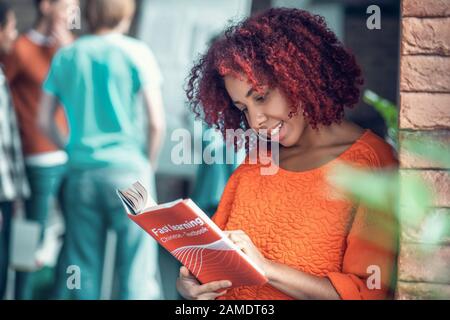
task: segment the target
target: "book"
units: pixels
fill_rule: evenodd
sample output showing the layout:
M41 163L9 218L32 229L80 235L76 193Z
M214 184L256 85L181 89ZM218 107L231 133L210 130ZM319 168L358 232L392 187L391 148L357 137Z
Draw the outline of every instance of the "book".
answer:
M156 240L159 244L167 250L178 260L203 284L213 281L226 280L231 281L233 287L259 285L264 285L268 281L262 270L228 238L226 234L190 199L179 199L171 202L158 205L149 195L147 190L137 181L130 188L116 191L124 206L129 218L137 224Z
M10 265L14 269L18 271L30 272L38 270L39 268L36 257L39 248L40 236L42 228L39 223L21 218L13 218L12 224L10 250L11 254Z

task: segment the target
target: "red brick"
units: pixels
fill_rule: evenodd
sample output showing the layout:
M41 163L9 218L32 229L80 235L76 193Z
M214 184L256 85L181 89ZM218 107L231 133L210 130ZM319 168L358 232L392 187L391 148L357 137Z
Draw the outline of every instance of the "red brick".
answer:
M402 243L398 261L398 272L399 280L413 282L429 282L445 284L450 284L450 246L444 245L438 245Z
M450 55L450 17L445 18L424 19L418 18L404 18L402 21L403 38L402 49L402 54L427 54Z
M418 17L450 16L450 2L447 0L402 0L402 15L405 17L411 16Z
M399 136L400 150L399 154L400 166L402 168L410 168L433 169L450 169L450 163L438 162L434 162L423 157L411 153L404 149L403 146L406 142L422 141L425 143L429 141L435 144L437 148L448 148L450 145L450 130L435 130L433 131L416 131L412 132L408 131L400 131Z
M450 299L450 285L441 284L423 283L414 283L399 281L397 285L396 299L401 300L417 300L440 299Z
M429 213L414 226L403 223L401 229L401 234L400 238L402 242L431 244L450 245L450 208L432 208ZM439 225L439 234L436 234L435 225Z
M400 189L402 184L407 183L405 178L409 176L415 176L421 178L422 180L430 189L432 191L433 197L431 205L434 207L450 207L450 171L438 170L408 170L400 169ZM401 195L400 201L400 205L408 206L408 203L404 203L404 199Z
M431 130L443 128L450 128L450 94L442 93L424 93L400 92L400 106L399 125L401 129L427 130Z
M400 73L400 90L403 91L445 92L450 92L450 77L448 76L450 73L450 57L434 56L403 56L401 60Z

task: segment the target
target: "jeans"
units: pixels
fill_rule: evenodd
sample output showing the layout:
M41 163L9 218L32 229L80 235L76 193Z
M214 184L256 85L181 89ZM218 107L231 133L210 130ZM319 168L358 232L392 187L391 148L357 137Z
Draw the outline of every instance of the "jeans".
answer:
M59 198L61 189L61 184L66 172L66 165L58 165L47 167L27 166L26 171L31 190L31 196L25 203L25 212L27 220L38 222L41 227L41 242L43 239L44 233L49 212L52 210L55 200ZM15 299L26 300L33 298L33 273L29 272L16 272L15 295Z
M5 294L7 283L7 279L9 260L9 251L11 228L11 221L13 209L13 202L0 202L0 266L0 300L5 299Z
M108 229L115 231L117 238L115 261L115 269L117 281L117 299L158 299L162 296L159 283L158 250L157 243L137 225L129 219L116 193L116 189L126 188L138 180L148 187L152 176L150 166L146 165L138 165L127 168L117 168L113 167L75 171L70 171L64 187L64 201L66 225L66 231L64 243L60 256L58 269L59 275L55 299L100 299L106 237ZM78 280L79 286L69 286L68 279L72 274L73 267L80 271Z

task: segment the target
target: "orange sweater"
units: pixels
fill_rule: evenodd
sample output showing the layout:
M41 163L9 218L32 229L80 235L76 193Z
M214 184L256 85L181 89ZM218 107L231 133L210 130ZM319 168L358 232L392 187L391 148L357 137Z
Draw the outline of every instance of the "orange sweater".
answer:
M56 146L48 139L38 127L38 123L39 105L42 93L41 87L47 76L53 56L56 51L56 47L39 45L30 40L27 35L23 35L18 38L12 51L8 56L1 59L4 64L6 76L9 82L14 104L16 108L24 153L26 156L57 150ZM66 134L68 130L64 113L62 108L58 108L55 117L59 130Z
M384 299L390 297L390 285L394 276L397 244L396 232L396 222L392 215L377 215L363 206L344 200L337 200L327 192L326 174L335 160L321 167L303 172L293 172L281 169L274 175L260 175L260 164L242 164L231 177L225 189L217 211L213 218L220 228L227 230L244 230L266 258L316 276L328 277L342 299ZM389 145L370 131L366 131L353 145L342 154L338 159L374 169L387 166L395 166L397 161ZM242 287L229 290L221 299L293 299L269 285L259 287ZM381 289L369 289L366 284L366 279L374 272L368 267L372 265L379 266L381 273Z

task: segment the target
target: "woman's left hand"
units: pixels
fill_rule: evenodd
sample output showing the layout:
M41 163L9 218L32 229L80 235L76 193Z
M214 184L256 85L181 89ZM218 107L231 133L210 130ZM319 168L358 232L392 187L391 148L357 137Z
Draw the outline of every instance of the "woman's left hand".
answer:
M238 247L255 263L264 271L266 277L268 277L268 272L270 264L270 261L265 258L255 245L250 238L244 231L240 230L229 230L224 232L233 243Z

